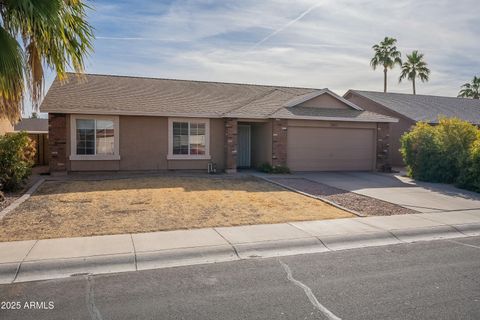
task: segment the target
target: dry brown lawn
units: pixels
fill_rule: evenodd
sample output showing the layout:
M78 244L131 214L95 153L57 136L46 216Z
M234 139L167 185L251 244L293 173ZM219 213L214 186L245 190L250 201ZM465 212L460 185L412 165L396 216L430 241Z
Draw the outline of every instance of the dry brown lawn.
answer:
M351 217L353 215L318 200L301 195L255 178L195 177L151 177L94 181L52 181L44 183L33 196L0 222L0 241L6 241L81 236L144 232L179 229L256 224Z

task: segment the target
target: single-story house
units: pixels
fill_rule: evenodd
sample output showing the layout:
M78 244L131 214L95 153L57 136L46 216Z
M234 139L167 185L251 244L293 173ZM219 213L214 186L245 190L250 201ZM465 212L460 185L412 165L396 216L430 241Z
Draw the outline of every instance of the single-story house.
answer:
M49 152L48 149L48 119L44 118L23 118L17 123L13 126L15 132L23 131L27 132L30 138L34 141L36 150L35 165L48 165Z
M461 98L426 95L419 95L396 93L389 93L355 90L350 90L344 94L344 98L366 110L397 118L400 120L390 125L390 158L392 166L404 166L403 160L399 150L401 146L400 141L400 137L419 121L427 122L433 125L438 124L438 120L440 116L451 117L455 117L469 122L476 125L480 125L480 100Z
M56 78L42 103L40 110L49 114L50 171L55 172L109 170L115 171L132 170L206 170L209 163L214 163L219 171L235 172L239 168L257 167L265 162L275 166L287 166L294 171L327 170L381 170L388 167L388 125L397 122L395 118L368 111L326 89L319 89L228 83L88 74L81 77L69 73L69 81L63 84Z

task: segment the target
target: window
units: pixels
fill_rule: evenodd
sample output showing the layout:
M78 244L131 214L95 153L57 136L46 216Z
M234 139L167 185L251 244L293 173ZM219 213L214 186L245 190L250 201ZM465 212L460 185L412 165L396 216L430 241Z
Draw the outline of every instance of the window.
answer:
M71 140L72 148L70 159L73 160L119 160L118 149L118 117L90 116L91 117L71 115L71 127L72 131Z
M169 158L174 159L209 159L210 157L208 153L208 137L209 121L204 119L193 120L177 119L169 119L169 132L170 136L169 141Z
M95 120L87 120L77 119L76 124L77 149L76 154L82 155L91 154L95 154Z
M114 126L113 121L105 120L95 120L96 125L96 129L95 133L96 133L95 139L96 143L95 154L99 154L112 155L114 154Z

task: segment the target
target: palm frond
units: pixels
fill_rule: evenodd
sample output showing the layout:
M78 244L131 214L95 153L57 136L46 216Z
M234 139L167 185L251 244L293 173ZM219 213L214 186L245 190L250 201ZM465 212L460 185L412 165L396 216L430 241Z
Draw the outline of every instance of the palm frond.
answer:
M397 39L386 37L383 41L378 44L373 45L372 48L374 51L374 56L371 60L370 64L374 70L380 65L386 68L392 69L396 64L401 65L401 53L397 49L395 45Z
M22 68L21 80L27 82L27 87L30 93L35 111L44 92L44 65L56 71L58 77L62 80L66 80L66 71L71 68L78 73L84 72L85 59L92 52L93 28L87 23L86 12L90 8L81 0L1 0L0 20L6 33L13 39L23 38L23 47L25 51L22 55L25 59ZM25 87L15 89L22 91L22 98ZM2 87L1 90L12 90L12 88ZM15 97L18 93L9 92Z
M24 66L24 58L22 50L17 40L10 35L1 25L0 27L0 56L0 116L8 119L13 123L17 122L20 118L23 108L24 86L23 74Z
M469 98L476 99L480 99L480 77L474 76L474 77L471 83L466 83L461 86L461 89L458 94L458 97Z
M429 81L430 70L427 66L427 64L424 60L424 54L420 53L415 49L411 54L406 55L407 59L402 65L402 71L399 77L399 82L405 79L412 81L416 78L419 78L423 82Z

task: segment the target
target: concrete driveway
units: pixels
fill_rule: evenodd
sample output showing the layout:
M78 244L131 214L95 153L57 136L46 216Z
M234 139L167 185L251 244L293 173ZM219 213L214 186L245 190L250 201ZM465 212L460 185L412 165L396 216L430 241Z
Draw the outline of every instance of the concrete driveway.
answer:
M298 176L314 181L335 187L400 205L420 212L425 213L472 210L476 210L480 213L480 194L459 189L450 185L420 182L411 179L397 174L389 174L365 172L310 172L308 173L297 173Z

